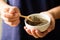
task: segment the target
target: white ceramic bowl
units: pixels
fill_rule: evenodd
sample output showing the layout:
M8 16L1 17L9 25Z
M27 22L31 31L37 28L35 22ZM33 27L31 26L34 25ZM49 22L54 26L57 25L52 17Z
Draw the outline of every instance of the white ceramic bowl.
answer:
M41 13L42 14L36 13L38 14L32 14L28 16L35 16L39 18L42 18L48 21L46 24L42 25L38 25L34 26L30 25L26 22L26 18L25 20L25 24L28 29L37 29L41 31L41 32L45 32L43 31L47 30L48 26L49 28L50 22L50 17L48 15Z

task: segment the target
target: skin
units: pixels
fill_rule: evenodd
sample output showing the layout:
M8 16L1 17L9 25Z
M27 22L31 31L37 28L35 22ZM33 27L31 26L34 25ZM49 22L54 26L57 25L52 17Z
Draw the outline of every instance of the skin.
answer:
M47 15L50 16L51 20L49 28L44 32L43 33L36 29L33 29L31 30L26 27L24 27L24 28L29 35L31 35L36 38L41 38L45 37L48 33L54 30L55 26L55 19L60 19L60 6L56 7L47 11L45 11L46 16ZM44 13L44 12L40 12L43 13Z
M40 30L34 29L31 30L26 27L24 27L24 28L29 35L31 35L36 38L42 38L46 36L47 34L53 30L54 30L55 26L55 19L50 15L52 14L48 14L46 11L46 14L50 16L51 20L50 26L49 27L46 31L42 32L38 31Z
M0 3L1 5L0 5L0 12L1 12L0 14L1 14L1 16L5 23L11 26L11 27L14 27L17 26L20 23L20 20L19 20L19 13L20 13L19 9L16 7L11 6L5 3L4 0L0 0ZM45 14L50 16L51 19L51 22L49 28L46 31L42 33L39 30L36 29L32 29L32 30L28 29L27 27L24 27L25 30L30 35L36 38L42 38L45 37L48 33L51 32L52 30L54 30L55 27L55 19L59 19L60 18L60 6L54 8L47 11L45 11ZM41 12L41 13L44 13L44 12ZM2 3L2 4L1 3ZM5 6L4 5L5 5Z
M11 6L7 4L2 0L0 0L0 3L2 3L0 6L0 11L1 17L4 21L4 22L12 27L13 27L17 26L20 22L19 18L20 16L19 17L20 11L17 7ZM4 5L6 6L3 6Z

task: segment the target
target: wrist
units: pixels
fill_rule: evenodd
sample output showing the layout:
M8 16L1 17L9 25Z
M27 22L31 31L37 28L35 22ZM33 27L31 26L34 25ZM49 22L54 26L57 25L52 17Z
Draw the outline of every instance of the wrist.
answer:
M47 13L51 15L55 20L56 18L56 16L55 16L53 11L48 10Z
M55 12L52 10L46 11L49 13L55 18L53 19L60 19L60 12Z
M6 6L8 6L8 4L4 1L0 1L0 9ZM1 3L2 3L2 4L1 5Z
M56 19L60 19L60 6L58 6L56 7L51 9L46 12L48 12Z

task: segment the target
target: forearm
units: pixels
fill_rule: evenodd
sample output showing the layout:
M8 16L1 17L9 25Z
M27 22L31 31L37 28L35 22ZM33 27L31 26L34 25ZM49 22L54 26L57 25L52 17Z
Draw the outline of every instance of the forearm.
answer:
M52 14L55 19L60 19L60 6L53 8L47 11L50 12Z
M0 0L0 8L1 8L8 5L5 1L6 0Z

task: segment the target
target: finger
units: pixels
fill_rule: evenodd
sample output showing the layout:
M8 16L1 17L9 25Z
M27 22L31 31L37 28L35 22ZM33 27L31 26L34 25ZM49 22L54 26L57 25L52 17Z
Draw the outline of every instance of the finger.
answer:
M31 35L31 33L30 29L27 29L27 27L24 27L24 28L29 35Z
M48 33L48 31L41 32L38 30L35 31L37 36L41 38L45 37Z
M13 26L17 26L20 22L20 20L15 20L17 21L13 21L12 24Z
M10 13L7 13L0 15L3 16L7 18L13 19L14 18L18 18L19 16L20 15L16 13L15 15L9 14Z
M26 29L28 28L24 26L24 29Z
M20 11L17 7L13 6L17 9L14 10L18 13L20 13Z
M31 31L32 35L36 38L38 38L38 36L36 34L34 29L32 30Z
M41 38L42 38L43 35L42 34L40 31L37 30L35 31L37 36Z
M9 22L13 22L14 21L19 20L19 18L7 18L3 16L1 18L5 21Z
M55 27L55 22L54 18L52 18L52 22L51 27L53 31Z
M48 31L48 32L52 32L50 31L54 30L55 26L55 22L54 18L51 18L50 28L49 26Z
M6 20L9 22L13 22L17 20L19 20L19 18L15 18L11 19Z
M26 30L29 35L33 35L31 33L31 30L27 29Z
M1 11L3 12L4 11L6 13L8 13L10 8L5 8Z
M19 9L16 7L14 6L10 8L9 13L15 14L16 13L20 13Z
M1 11L3 12L1 12L3 16L7 17L8 18L19 17L19 13L17 9L18 8L13 7L9 7L11 8L4 8L6 9ZM16 12L15 13L15 11L16 11Z
M17 21L11 22L4 21L4 22L12 27L16 27L20 22L20 20L15 20Z
M37 29L35 32L38 37L42 36L41 35L41 34Z
M8 18L12 18L15 17L11 14L5 13L4 17Z
M9 11L10 16L11 18L14 17L18 16L17 12L16 11L17 8L13 7L11 7Z
M17 12L15 10L17 9L15 7L11 7L9 11L10 14L13 14Z
M9 11L9 13L11 16L12 17L19 17L19 12L17 11L19 11L17 7L11 7Z

